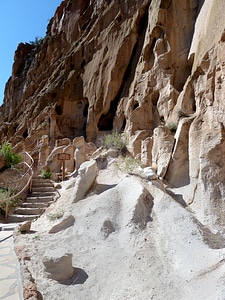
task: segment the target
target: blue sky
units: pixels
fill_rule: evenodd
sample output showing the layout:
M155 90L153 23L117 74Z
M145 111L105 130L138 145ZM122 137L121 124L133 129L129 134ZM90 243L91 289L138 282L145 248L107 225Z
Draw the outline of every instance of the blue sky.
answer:
M19 43L24 42L34 41L36 37L45 37L47 26L49 21L62 1L62 0L14 0L0 0L0 10L1 14L0 23L0 34L1 38L0 53L0 105L2 104L4 96L4 88L6 83L12 72L12 66L14 59L14 53Z

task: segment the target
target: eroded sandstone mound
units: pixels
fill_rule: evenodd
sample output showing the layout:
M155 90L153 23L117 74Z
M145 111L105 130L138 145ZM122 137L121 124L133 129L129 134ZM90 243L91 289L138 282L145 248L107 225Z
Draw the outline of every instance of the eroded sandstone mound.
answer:
M23 249L21 262L31 272L38 289L44 300L83 299L117 300L124 299L135 300L146 299L169 300L212 299L223 300L225 291L224 282L225 266L224 262L225 248L225 239L219 232L215 233L200 223L190 211L181 205L180 199L166 189L159 179L150 181L144 180L121 172L118 166L122 164L120 160L111 158L109 168L99 171L95 185L84 198L75 203L69 196L74 192L76 177L63 182L60 191L62 197L56 202L37 220L32 223L32 233L16 236L17 249ZM62 226L71 215L75 218L68 226ZM63 213L57 218L51 218L63 209ZM52 231L57 226L58 230Z

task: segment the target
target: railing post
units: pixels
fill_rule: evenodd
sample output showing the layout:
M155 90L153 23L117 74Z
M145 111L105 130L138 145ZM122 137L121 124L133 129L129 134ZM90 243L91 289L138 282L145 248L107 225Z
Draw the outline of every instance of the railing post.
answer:
M10 192L10 185L8 188L8 192L6 204L5 215L5 220L7 220L8 216L8 208L9 204Z
M32 171L30 175L31 176L30 179L31 177L30 181L29 186L29 191L31 194L32 190Z

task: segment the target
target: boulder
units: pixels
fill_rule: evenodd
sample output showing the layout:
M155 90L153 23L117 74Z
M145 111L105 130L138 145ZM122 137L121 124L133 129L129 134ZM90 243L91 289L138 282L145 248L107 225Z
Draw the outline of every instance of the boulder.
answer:
M94 182L97 175L98 170L96 161L94 160L83 162L78 171L78 176L71 196L71 200L74 202L76 202L82 199L83 197L90 188Z
M85 141L83 136L79 137L76 137L73 142L74 145L76 149L75 150L74 156L75 160L75 166L76 170L78 170L81 164L86 161L86 156Z
M64 230L72 226L73 226L74 222L75 222L75 218L71 215L65 218L60 222L53 226L49 231L50 235L52 233L56 233L62 230Z
M166 127L158 127L154 130L153 137L152 158L152 163L157 166L157 174L160 178L164 178L164 177L166 173L171 159L172 151L174 144L174 137L169 131Z
M31 221L26 221L18 225L18 231L22 233L29 233L30 231L31 225Z
M72 254L67 252L64 248L60 248L56 249L49 249L45 251L42 261L44 265L45 271L47 273L47 277L57 281L63 281L67 280L72 277L74 273L74 269L72 265Z
M150 180L154 180L158 178L156 173L152 167L146 167L142 169L140 167L140 176L145 179Z

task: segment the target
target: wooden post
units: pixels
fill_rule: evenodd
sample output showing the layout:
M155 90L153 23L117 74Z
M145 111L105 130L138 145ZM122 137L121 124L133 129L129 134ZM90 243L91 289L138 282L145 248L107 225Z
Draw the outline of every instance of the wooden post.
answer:
M8 187L8 191L6 203L5 216L5 220L7 220L8 216L8 208L9 204L10 192L10 187Z
M62 181L66 180L65 179L65 160L62 160Z

